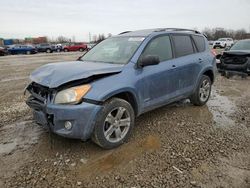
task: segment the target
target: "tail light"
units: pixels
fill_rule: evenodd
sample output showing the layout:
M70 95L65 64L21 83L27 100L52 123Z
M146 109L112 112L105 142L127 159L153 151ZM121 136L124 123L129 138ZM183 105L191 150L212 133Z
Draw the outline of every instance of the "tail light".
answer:
M211 49L211 53L214 57L218 54L217 53L214 49Z

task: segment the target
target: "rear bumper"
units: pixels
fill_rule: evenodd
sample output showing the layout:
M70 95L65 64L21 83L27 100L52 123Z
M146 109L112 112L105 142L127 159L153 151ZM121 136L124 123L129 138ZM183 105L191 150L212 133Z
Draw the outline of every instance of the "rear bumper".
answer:
M83 103L76 105L54 105L56 104L41 105L35 104L28 100L27 103L33 110L34 119L38 124L42 125L47 128L54 133L64 137L86 140L90 138L92 134L94 127L96 117L102 106L83 102ZM73 127L69 130L64 127L66 121L70 121Z

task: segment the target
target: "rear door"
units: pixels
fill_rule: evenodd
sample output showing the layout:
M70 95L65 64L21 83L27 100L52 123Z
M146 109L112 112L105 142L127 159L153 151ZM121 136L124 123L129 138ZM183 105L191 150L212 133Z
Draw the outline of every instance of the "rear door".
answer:
M177 88L177 93L178 97L185 96L189 95L193 90L195 86L196 81L198 77L199 72L201 68L200 63L203 61L196 49L193 40L189 34L172 34L173 45L174 47L175 60L176 80Z

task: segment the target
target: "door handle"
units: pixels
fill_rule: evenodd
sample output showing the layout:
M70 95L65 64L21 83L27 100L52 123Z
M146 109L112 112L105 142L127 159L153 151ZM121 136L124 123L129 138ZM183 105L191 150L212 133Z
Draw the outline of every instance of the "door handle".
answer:
M173 68L176 68L176 65L172 65Z
M203 59L201 58L199 58L199 63L202 63L203 61Z

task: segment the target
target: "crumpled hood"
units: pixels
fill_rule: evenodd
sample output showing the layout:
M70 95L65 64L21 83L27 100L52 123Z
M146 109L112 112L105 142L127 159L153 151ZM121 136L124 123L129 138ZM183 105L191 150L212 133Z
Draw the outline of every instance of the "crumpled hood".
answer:
M40 67L31 73L30 78L32 81L44 86L51 88L55 88L63 84L73 81L87 78L91 76L96 75L111 73L116 73L121 72L124 65L104 63L75 61L74 61L69 62L55 63L45 65Z
M250 55L250 50L231 50L223 52L223 54L236 55Z

